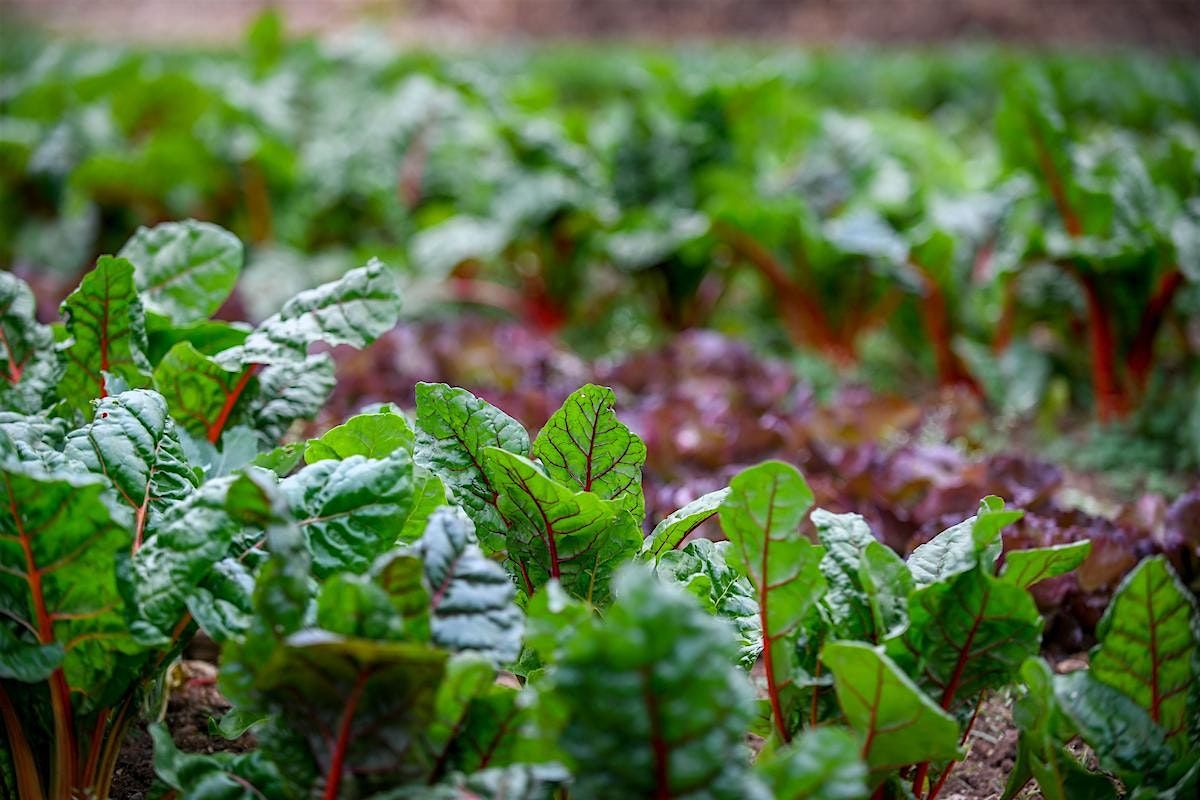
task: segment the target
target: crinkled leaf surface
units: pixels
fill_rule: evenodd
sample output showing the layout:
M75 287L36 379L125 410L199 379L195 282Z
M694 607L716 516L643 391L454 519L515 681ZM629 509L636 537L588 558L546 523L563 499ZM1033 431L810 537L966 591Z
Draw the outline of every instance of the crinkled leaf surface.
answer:
M149 730L154 746L154 769L157 776L170 787L191 800L261 800L265 798L285 797L287 790L277 768L258 751L237 754L219 753L214 754L184 753L177 748L168 729L161 722L149 725Z
M168 508L187 497L196 488L197 480L188 463L176 434L174 422L169 416L165 399L156 392L138 389L105 398L97 403L92 422L68 435L64 452L66 456L83 464L91 471L108 478L122 503L132 509L135 543L140 545L145 532L154 530L158 519Z
M1005 554L1004 567L1000 576L1002 580L1023 588L1027 588L1041 581L1067 573L1079 566L1087 557L1091 550L1091 541L1084 540L1049 547L1012 550Z
M751 693L744 675L731 664L735 649L727 628L703 612L691 596L658 580L644 568L630 566L618 576L615 601L601 621L579 626L565 645L563 656L553 674L553 684L569 712L561 743L578 767L571 795L583 798L615 797L744 798L751 780L742 736L751 715Z
M879 649L862 642L839 641L826 644L820 657L834 674L837 697L849 723L863 738L861 754L870 768L872 786L880 783L890 771L909 764L958 758L960 754L958 743L959 729L956 721L932 701Z
M1023 662L1038 652L1041 640L1042 620L1032 597L1025 589L992 577L980 567L916 589L909 598L909 624L900 637L889 642L888 652L916 682L928 691L946 710L956 710L964 704L970 705L982 690L1001 687L1015 678Z
M136 284L146 309L166 316L181 324L206 319L217 311L234 287L244 260L243 245L234 235L214 224L190 219L180 222L166 222L152 228L140 227L118 254L134 265Z
M911 575L900 558L895 553L878 542L861 516L856 514L835 514L817 508L811 515L820 540L826 551L821 561L821 571L830 587L822 601L830 616L833 635L838 638L871 640L876 643L887 637L892 630L903 626L907 618L907 597L913 586Z
M92 399L107 396L106 375L119 379L126 388L146 387L150 382L150 366L145 356L146 344L143 310L134 284L132 264L124 259L102 256L94 269L85 275L79 286L63 301L62 312L66 329L71 338L63 350L66 366L59 385L59 394L76 410L87 413Z
M54 346L54 336L49 326L38 323L34 296L28 285L9 272L0 272L0 351L0 403L6 409L32 414L42 408L58 379L61 367Z
M1097 628L1098 645L1091 654L1091 674L1097 680L1115 688L1138 703L1164 729L1175 752L1181 754L1189 748L1187 726L1196 709L1189 710L1189 689L1200 677L1197 673L1197 652L1200 647L1200 624L1195 603L1163 555L1144 560L1123 580Z
M603 604L609 597L611 578L617 567L636 553L642 539L640 527L618 501L604 500L593 493L573 490L547 477L528 459L501 449L485 448L485 470L491 483L499 493L498 509L508 522L507 547L509 559L529 595L552 578L558 580L568 593L594 604Z
M906 561L919 587L958 573L967 571L982 563L990 567L999 555L1001 546L999 538L1002 527L1020 518L1023 512L1005 509L1003 499L988 496L981 502L978 514L942 532L928 542L917 547Z
M103 694L112 682L126 681L130 677L114 667L120 652L137 653L124 616L127 610L117 575L132 546L132 532L114 523L102 498L105 484L95 476L58 472L44 472L36 467L9 462L0 469L0 593L7 611L0 622L24 646L4 654L5 670L33 675L30 659L57 656L46 650L40 656L30 651L29 644L61 647L65 675L69 685L87 697Z
M696 539L681 550L667 551L659 561L656 570L657 574L676 581L697 598L709 613L729 620L737 631L739 648L739 661L747 670L753 667L762 651L762 631L756 592L749 580L728 564L726 557L730 542L716 542L706 539Z
M418 744L420 735L433 720L436 692L444 674L446 654L425 644L408 642L381 642L343 637L317 630L297 632L281 643L263 664L242 665L253 671L253 689L261 706L279 718L285 727L302 738L307 757L327 782L337 761L340 765L341 796L357 796L425 778L432 766L425 751Z
M520 653L524 617L515 603L516 591L508 575L500 565L484 556L477 544L472 523L460 509L443 507L433 513L421 538L411 549L423 560L425 581L430 595L433 642L452 652L478 653L497 666L515 661Z
M715 515L729 493L730 489L726 488L705 494L672 513L658 523L643 544L641 557L656 559L675 548L693 531L701 524Z
M413 463L406 451L398 450L385 459L371 459L361 456L352 456L341 461L327 460L312 464L281 482L280 486L293 516L304 533L312 554L314 574L322 577L341 571L364 572L374 559L395 545L413 505Z
M247 399L255 390L257 367L227 369L212 358L201 353L189 342L181 342L173 347L154 369L154 384L166 399L171 415L194 436L201 437L214 444L219 441L226 430L243 417Z
M495 447L522 455L530 454L530 442L525 428L513 418L465 390L441 384L418 383L415 390L418 428L415 455L418 464L430 470L442 480L455 502L461 505L474 522L481 546L489 556L504 552L506 526L496 506L496 492L484 470L484 448Z
M757 771L769 788L772 797L794 800L854 800L868 795L866 766L859 756L860 743L854 735L844 729L833 727L820 727L806 731L789 745L762 758L757 765Z
M362 348L395 325L399 314L400 302L393 273L381 262L373 260L365 266L349 271L340 279L301 293L289 300L278 313L265 320L248 336L243 344L219 355L218 360L230 367L230 362L244 364L302 360L313 342L324 342L330 345L349 345Z
M397 449L403 448L411 452L414 445L414 434L405 417L388 409L376 413L355 415L341 425L334 427L318 438L309 440L304 450L304 461L309 464L326 459L343 459L352 455L361 455L370 458L385 458Z
M639 521L644 514L644 500L641 484L641 471L646 459L646 448L640 438L618 419L614 411L615 396L610 388L589 384L578 389L567 398L562 407L551 416L533 444L533 453L541 461L548 476L560 483L580 490L593 492L604 499L615 500Z

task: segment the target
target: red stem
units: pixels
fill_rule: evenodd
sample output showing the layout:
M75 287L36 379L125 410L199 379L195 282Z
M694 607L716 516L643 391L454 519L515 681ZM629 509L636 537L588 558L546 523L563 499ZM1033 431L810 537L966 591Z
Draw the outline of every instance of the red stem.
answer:
M935 800L948 779L952 770L958 762L956 761L951 761L939 777L937 781L932 788L926 800ZM960 740L960 747L965 743L972 729L984 700L984 693L981 692L975 708Z
M945 387L961 384L966 386L977 394L982 394L982 390L953 351L951 327L945 294L940 285L925 266L914 260L910 260L910 264L921 275L927 293L923 303L925 313L922 317L934 351L939 385Z
M25 737L14 707L0 680L0 715L10 748L19 797L34 800L43 800L44 796L39 775L31 749Z
M370 671L364 671L359 674L346 702L339 724L339 729L332 756L330 769L327 778L323 800L337 800L344 766L346 751L351 740L353 721L360 698L370 675Z
M1096 397L1098 414L1101 421L1106 422L1119 418L1126 409L1123 395L1118 382L1114 337L1109 316L1094 277L1072 265L1070 269L1084 291L1089 321L1089 340L1093 391Z
M769 700L776 729L784 743L792 741L785 722L780 696L780 687L777 685L774 666L773 645L776 636L772 635L769 623L769 575L768 571L770 535L777 486L773 485L768 504L767 518L763 527L764 535L761 562L761 574L758 600L763 638L763 654Z
M651 685L652 677L649 668L642 668L643 684L643 700L645 704L650 725L651 744L654 757L655 795L656 800L671 800L669 760L669 746L662 732L658 702Z
M0 325L0 342L8 353L8 379L10 383L14 385L20 381L23 370L23 364L17 361L13 350L7 338L2 325Z
M1156 337L1166 316L1166 312L1178 291L1182 288L1184 281L1183 273L1176 267L1161 276L1154 294L1145 309L1128 355L1127 366L1138 391L1143 391L1147 383L1152 362Z
M243 371L234 387L227 396L220 412L215 420L209 426L207 432L207 439L214 445L218 443L230 416L236 404L252 377L263 367L259 364L250 364Z

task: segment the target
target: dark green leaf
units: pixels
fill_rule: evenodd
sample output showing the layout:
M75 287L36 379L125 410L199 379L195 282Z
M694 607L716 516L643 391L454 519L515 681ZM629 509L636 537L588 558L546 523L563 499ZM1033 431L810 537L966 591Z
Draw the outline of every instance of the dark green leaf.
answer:
M618 576L615 602L607 611L603 621L580 626L567 642L563 654L552 679L570 714L561 742L576 764L576 780L571 795L581 798L626 797L747 798L750 778L743 738L751 713L751 695L745 677L730 664L735 652L729 631L702 611L692 597L659 581L643 568L630 566Z
M163 397L155 392L138 389L105 398L97 403L92 422L70 434L66 441L64 455L85 465L88 470L103 475L110 481L122 503L132 509L135 546L139 546L146 532L153 532L159 518L172 505L184 499L194 491L198 481L187 462Z
M434 643L452 652L478 653L497 666L515 661L520 653L523 616L514 601L516 593L510 578L499 564L486 558L477 546L473 525L460 509L442 507L430 517L423 536L411 548L424 562L424 576L429 591Z
M520 423L467 391L442 384L418 383L416 387L417 433L415 457L418 464L430 470L442 480L455 502L463 507L475 524L481 547L489 557L505 551L506 526L496 506L496 492L484 471L484 450L488 447L496 447L521 455L530 454L530 444L527 432Z
M760 759L756 769L769 788L772 797L793 800L854 800L868 796L867 770L859 755L861 744L854 735L840 728L822 727L806 731L791 744Z
M593 492L604 499L616 500L640 522L644 514L644 500L641 485L641 471L646 459L645 444L618 419L613 409L615 397L610 388L588 384L578 389L567 398L562 407L551 416L533 444L533 453L542 463L548 476L558 482L576 489Z
M280 487L298 524L303 531L313 558L314 571L320 578L340 571L365 572L375 558L395 546L413 505L413 465L408 453L400 449L385 459L371 459L355 455L341 461L318 461L281 482Z
M140 227L118 254L135 266L135 279L146 309L167 316L179 324L206 319L220 307L234 287L243 263L243 248L241 242L229 232L213 224L189 219L181 222L166 222L151 228Z
M50 327L37 322L35 298L28 285L8 272L0 272L0 356L0 402L4 409L33 414L43 408L59 378L61 367L54 345L54 337Z
M649 537L644 541L641 553L643 558L659 558L665 553L672 550L701 524L715 515L729 493L727 488L705 494L672 513L657 524Z
M1004 509L1004 502L998 497L988 497L981 501L978 514L944 531L928 542L917 547L906 560L918 586L924 586L944 578L972 569L980 563L989 569L1000 553L1000 531L1002 527L1020 518L1023 512Z
M543 475L534 463L523 457L498 448L485 448L484 468L491 484L499 493L499 511L508 522L507 546L508 556L528 595L551 579L559 580L568 593L594 604L603 604L609 596L611 577L619 565L635 554L642 540L641 530L630 514L617 501L603 500L591 492L575 491Z
M1181 754L1189 749L1187 726L1193 712L1188 709L1188 689L1200 678L1196 654L1200 646L1200 623L1194 600L1162 555L1143 560L1122 582L1095 631L1100 642L1091 655L1091 674L1098 681L1113 687L1134 700L1164 729L1175 753Z
M87 413L92 399L110 394L106 382L109 376L123 382L125 388L138 388L150 385L150 366L145 356L146 344L143 311L133 282L133 265L124 259L102 256L92 271L85 275L78 288L67 297L62 306L65 327L71 338L64 350L66 367L59 385L59 394L76 410Z
M904 625L907 619L907 597L913 586L911 574L896 554L878 542L861 516L854 514L834 514L818 508L812 514L812 520L826 552L821 561L821 570L829 584L829 590L823 600L833 626L832 633L836 638L863 639L878 642L887 637L891 631Z

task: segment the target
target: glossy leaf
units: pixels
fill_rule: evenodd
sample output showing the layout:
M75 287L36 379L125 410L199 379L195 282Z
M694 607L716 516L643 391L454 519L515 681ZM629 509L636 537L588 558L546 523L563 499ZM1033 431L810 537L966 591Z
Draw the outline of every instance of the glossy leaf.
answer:
M601 621L579 627L566 643L563 656L553 674L554 685L569 713L561 743L577 766L572 795L580 798L635 797L746 798L749 773L743 735L751 713L750 689L743 675L730 664L735 650L727 629L700 610L695 600L678 589L662 583L642 568L629 567L617 578L617 599Z
M996 497L988 497L981 501L979 512L974 516L944 531L928 542L917 547L906 560L919 587L972 569L979 563L990 568L1000 553L1000 530L1023 515L1021 511L1005 510L1003 500Z
M1196 709L1189 710L1189 690L1199 678L1196 654L1200 646L1200 621L1195 602L1163 556L1144 559L1122 582L1097 628L1098 645L1091 654L1091 674L1096 680L1115 688L1138 703L1164 729L1175 752L1181 754L1188 749L1188 723Z
M76 411L87 412L92 399L109 395L106 375L116 378L127 388L145 387L150 383L150 366L145 356L146 344L143 312L133 280L133 265L123 259L103 256L62 304L62 313L66 329L71 338L63 350L66 366L59 385L59 393Z
M199 352L187 341L174 346L154 369L154 384L166 399L171 414L189 433L215 444L220 441L223 434L244 417L248 399L255 391L257 368L251 367L227 369L214 359Z
M182 222L165 222L152 228L140 227L118 254L134 265L136 284L146 309L166 316L180 324L206 319L218 310L234 287L243 263L243 246L235 236L215 224L188 219Z
M785 742L790 735L789 711L784 708L782 693L794 680L794 638L801 624L825 592L826 584L819 568L825 549L812 544L799 530L812 503L812 492L795 467L775 461L748 468L734 477L730 485L730 493L719 509L721 525L731 544L727 552L728 562L749 579L755 590L763 638L763 656L768 696L776 729Z
M31 466L9 463L0 468L0 581L0 593L8 613L0 621L22 645L14 651L5 650L5 671L35 675L30 660L56 655L44 649L39 656L28 648L33 644L62 648L62 665L68 685L89 695L100 694L130 677L114 667L121 653L138 652L125 621L126 604L118 576L132 545L132 532L114 523L101 497L106 485L97 477L61 472L45 473Z
M697 598L708 612L730 621L738 634L739 662L747 669L752 668L761 654L763 642L757 595L752 584L741 574L726 562L730 542L715 542L705 539L696 539L682 550L668 551L659 561L655 573L680 583L687 591Z
M832 633L836 638L861 639L879 642L907 621L907 598L913 587L911 574L896 554L878 542L861 516L854 514L834 514L818 508L811 515L820 540L826 551L821 561L821 570L830 587L822 603L828 609L833 626Z
M67 438L64 452L67 457L83 464L90 471L104 476L110 481L122 503L132 510L135 547L140 545L146 530L153 531L159 517L173 505L184 499L195 490L197 480L188 463L176 434L174 422L169 416L165 399L157 393L147 390L132 390L102 400L97 404L91 423L71 433Z
M50 327L37 322L35 298L29 286L9 272L0 272L0 384L0 403L4 409L27 413L33 413L43 408L59 378L61 368L57 353L54 349L54 337Z
M943 761L960 757L958 742L959 730L957 722L933 702L885 655L876 648L861 642L840 641L827 644L821 654L821 660L834 674L837 697L849 723L863 739L861 754L870 769L872 786L877 785L893 770L906 765L929 761Z
M515 661L520 653L523 616L515 601L516 591L508 575L500 565L486 558L478 547L472 523L460 509L443 507L432 513L422 538L411 548L423 560L425 581L429 591L433 642L452 652L477 653L498 666Z
M533 444L533 454L541 461L548 476L558 482L579 490L592 492L604 499L616 500L639 521L644 514L644 500L641 485L641 471L646 459L646 448L641 439L619 420L613 410L615 396L610 388L588 384L578 389L567 398L562 407L551 416Z
M304 461L309 464L326 459L343 459L352 455L360 455L370 458L385 458L395 450L403 448L411 452L414 445L414 434L405 417L386 408L377 413L356 415L342 424L331 429L317 439L310 439L304 449Z
M787 747L760 758L756 769L769 788L772 797L793 800L856 800L868 795L866 767L859 755L860 743L854 735L843 729L832 727L821 727L806 731Z
M407 453L401 450L393 453L386 459L369 459L362 456L352 456L341 461L318 461L281 482L280 486L293 515L304 534L313 558L314 572L321 577L341 571L364 572L374 559L395 545L413 505L413 464Z
M1085 540L1050 547L1013 550L1005 554L1004 567L999 578L1022 588L1027 588L1041 581L1067 573L1079 566L1089 555L1092 545L1090 541Z
M547 477L527 458L491 446L484 451L484 467L490 482L499 492L498 509L508 523L507 552L518 580L522 581L528 595L551 579L558 580L568 593L597 605L605 603L609 595L612 575L621 564L635 554L642 541L641 529L630 514L616 500L603 500L593 493L573 490Z
M643 544L641 557L658 559L664 554L674 549L701 524L714 516L729 493L729 488L705 494L672 513L658 523Z
M246 364L301 360L308 352L309 345L318 341L333 345L349 345L362 348L396 324L400 303L393 273L376 259L365 266L348 272L338 280L298 294L286 303L281 310L258 325L241 346L220 354L219 359L228 367L232 361Z
M418 383L416 387L417 431L415 458L418 464L430 470L442 480L455 502L462 506L474 522L481 546L489 557L504 552L507 527L496 506L497 494L484 470L485 448L495 447L525 456L531 451L528 434L520 423L467 391L442 384Z

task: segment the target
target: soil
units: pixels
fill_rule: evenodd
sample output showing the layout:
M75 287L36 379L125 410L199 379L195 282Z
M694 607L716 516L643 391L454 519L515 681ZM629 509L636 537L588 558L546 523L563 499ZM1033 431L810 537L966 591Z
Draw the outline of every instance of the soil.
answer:
M1012 716L1012 698L1005 692L989 698L981 707L966 743L969 756L954 769L939 795L944 800L997 800L1002 794L1015 760L1017 735ZM210 661L184 660L172 676L173 687L164 720L180 750L191 753L244 752L256 746L250 733L236 740L225 740L209 732L209 720L225 713L231 706L215 687L216 668ZM111 797L115 800L143 800L154 782L153 749L149 735L143 725L130 734L119 758ZM1086 655L1078 654L1057 661L1053 667L1059 674L1087 667ZM1032 782L1016 797L1020 800L1037 800L1042 797ZM191 648L189 654L200 653L215 660L216 650L201 641L200 646ZM1076 744L1073 751L1086 762L1093 759Z
M226 740L209 732L209 720L223 715L231 706L215 686L217 672L215 666L207 661L185 660L174 669L170 679L172 686L164 720L176 745L181 751L190 753L243 752L253 749L255 745L253 736L248 734L234 740ZM114 781L110 797L114 800L144 800L155 781L152 741L143 722L130 734L122 749L114 774Z

